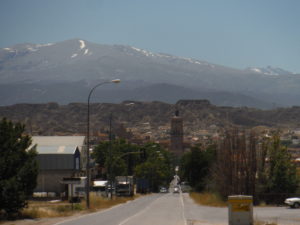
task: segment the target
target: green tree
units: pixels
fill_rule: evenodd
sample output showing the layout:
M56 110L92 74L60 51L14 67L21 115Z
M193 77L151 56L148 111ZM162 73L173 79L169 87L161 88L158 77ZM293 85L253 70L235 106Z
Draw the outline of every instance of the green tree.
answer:
M28 197L31 195L36 185L38 172L38 165L36 159L36 153L35 149L28 150L31 144L31 138L27 135L24 134L24 125L17 123L13 123L4 118L0 122L0 198L0 212L4 211L9 215L18 211L26 206Z
M140 157L136 154L132 153L139 153L139 146L129 143L123 139L116 139L116 140L101 142L95 148L92 154L92 156L95 160L100 166L106 168L106 173L102 174L102 176L107 178L108 172L112 175L133 175L135 166L138 164Z
M135 173L136 177L143 178L148 180L152 191L158 191L160 185L164 185L164 186L168 185L171 180L172 176L172 169L171 162L170 153L164 149L158 144L154 143L148 143L141 147L142 154L140 154L140 162L135 168Z
M269 142L268 149L267 157L268 161L268 165L266 168L266 174L267 180L265 190L268 193L294 193L297 189L299 180L297 177L297 172L295 164L291 160L291 156L288 152L286 147L281 144L279 135L274 135Z
M192 147L191 151L184 154L181 160L180 172L182 179L183 179L189 182L191 186L195 188L198 191L202 191L205 187L206 183L206 179L210 172L211 167L215 159L216 149L215 145L211 145L206 148L200 145L199 145Z
M123 175L133 175L140 178L144 178L148 180L151 186L152 190L156 191L160 185L166 185L170 180L172 170L171 165L170 154L158 144L154 143L148 143L142 146L131 144L124 140L120 139L110 142L101 142L94 150L92 156L98 164L105 168L107 172L101 176L108 178L109 175L113 177Z

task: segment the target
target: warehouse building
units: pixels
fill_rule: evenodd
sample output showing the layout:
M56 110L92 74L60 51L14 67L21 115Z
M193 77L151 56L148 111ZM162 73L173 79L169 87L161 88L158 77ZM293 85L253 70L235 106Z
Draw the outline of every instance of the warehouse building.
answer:
M37 157L39 165L39 172L37 182L37 186L34 191L37 194L45 195L49 196L49 192L51 196L59 196L66 191L66 185L62 183L63 178L68 177L78 177L83 174L81 173L82 167L82 160L81 155L83 155L85 140L85 136L32 136L32 146L36 145L36 148L38 155Z

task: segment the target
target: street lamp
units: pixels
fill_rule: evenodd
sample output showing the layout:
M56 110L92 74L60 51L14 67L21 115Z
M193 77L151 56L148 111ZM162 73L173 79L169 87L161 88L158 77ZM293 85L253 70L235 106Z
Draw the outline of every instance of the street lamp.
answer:
M87 208L90 208L90 198L89 194L90 188L90 145L89 141L90 137L90 99L91 95L96 88L104 84L113 83L120 83L120 79L114 79L114 80L102 82L94 86L89 93L88 97L87 108L87 140L86 159L86 199L86 204Z

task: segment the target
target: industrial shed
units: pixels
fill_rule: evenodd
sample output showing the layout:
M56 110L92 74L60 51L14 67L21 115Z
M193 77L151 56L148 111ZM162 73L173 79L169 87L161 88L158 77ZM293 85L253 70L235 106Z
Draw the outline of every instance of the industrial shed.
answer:
M38 155L37 157L39 165L39 172L38 176L37 185L35 192L46 194L47 193L56 194L54 195L58 196L67 189L64 184L61 183L64 177L70 177L79 176L81 169L81 155L84 147L85 141L85 136L32 136L32 146L36 145L36 148Z

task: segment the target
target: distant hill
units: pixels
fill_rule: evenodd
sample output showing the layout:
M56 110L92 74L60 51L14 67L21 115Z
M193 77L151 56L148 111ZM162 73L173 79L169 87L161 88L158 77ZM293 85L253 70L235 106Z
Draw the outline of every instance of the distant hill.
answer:
M113 113L113 124L124 124L125 127L138 131L140 133L151 132L151 135L160 137L169 135L168 130L162 130L161 127L165 127L170 125L170 119L174 114L175 110L179 110L180 114L183 118L184 122L185 135L192 135L203 129L211 129L212 126L218 129L230 126L251 127L260 126L297 128L295 127L300 127L300 107L282 108L271 110L262 110L244 107L219 107L212 104L206 100L181 100L174 104L169 104L157 101L151 102L125 101L119 104L103 103L95 103L91 104L91 129L97 131L108 127L110 114ZM86 121L87 105L82 103L73 103L66 105L60 105L56 103L49 103L45 104L19 104L0 107L0 118L5 117L12 120L21 122L25 124L29 133L36 135L51 135L74 134L78 133L85 134L86 130ZM145 123L148 128L145 130Z
M172 103L184 98L194 99L205 98L218 105L231 106L244 106L264 108L271 108L275 106L290 106L299 104L300 90L300 76L278 68L250 68L243 70L234 69L195 59L179 57L161 53L153 53L136 47L117 45L101 45L78 39L74 39L57 43L41 44L22 44L0 49L0 105L8 105L18 103L44 103L50 101L55 101L64 104L72 102L85 102L89 91L96 82L118 78L122 80L121 84L114 86L105 85L95 91L95 102L120 102L128 99L144 101L163 101ZM271 77L270 74L277 74Z

